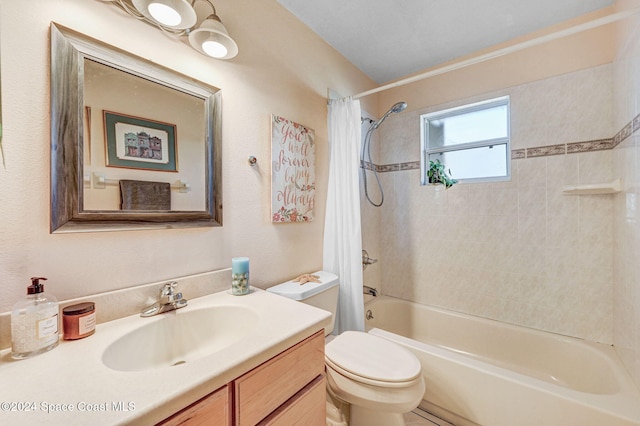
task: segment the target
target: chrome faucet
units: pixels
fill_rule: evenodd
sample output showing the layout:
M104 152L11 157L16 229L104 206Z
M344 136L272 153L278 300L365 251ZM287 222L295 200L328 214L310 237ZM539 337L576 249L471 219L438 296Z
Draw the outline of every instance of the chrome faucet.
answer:
M164 284L160 292L159 300L153 304L144 308L141 312L141 317L148 317L174 310L187 306L187 300L183 299L182 292L174 292L177 286L177 282L174 281Z
M375 297L377 297L378 294L377 289L364 285L363 286L363 294L369 294Z

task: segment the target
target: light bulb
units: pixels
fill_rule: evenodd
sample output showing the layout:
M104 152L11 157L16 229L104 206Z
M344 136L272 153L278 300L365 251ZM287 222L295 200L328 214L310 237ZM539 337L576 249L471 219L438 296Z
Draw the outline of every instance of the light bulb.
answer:
M212 57L217 58L221 58L227 55L228 50L224 45L216 41L208 40L202 43L202 48L206 54Z
M163 25L172 26L176 26L180 24L182 20L181 16L176 10L165 4L159 3L151 3L148 7L149 14L157 21Z

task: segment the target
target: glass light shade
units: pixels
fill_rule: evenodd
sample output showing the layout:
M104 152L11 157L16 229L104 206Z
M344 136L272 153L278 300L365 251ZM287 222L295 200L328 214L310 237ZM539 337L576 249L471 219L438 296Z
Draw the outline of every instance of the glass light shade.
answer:
M133 6L144 16L150 20L166 28L170 29L181 30L191 28L196 24L197 18L195 10L187 0L132 0Z
M221 42L211 40L207 40L202 43L202 48L205 52L208 55L215 58L221 58L227 55L228 50Z
M192 31L189 35L189 41L192 47L202 54L220 59L230 59L234 57L238 54L238 47L234 40L229 36L225 27L219 20L209 17L203 21L199 28ZM224 48L227 52L222 52Z
M163 25L172 26L177 26L182 22L182 18L180 14L174 9L164 4L160 3L151 3L148 7L148 11L154 19Z

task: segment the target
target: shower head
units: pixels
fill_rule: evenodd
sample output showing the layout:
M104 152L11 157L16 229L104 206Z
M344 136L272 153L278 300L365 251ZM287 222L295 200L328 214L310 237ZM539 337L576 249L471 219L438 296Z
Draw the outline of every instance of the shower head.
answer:
M371 137L373 133L391 113L399 113L403 111L407 108L407 102L398 102L391 107L380 119L374 122L372 121L365 135L361 155L361 164L364 164L365 158L365 153L368 154L368 162L372 163L371 159L370 144ZM381 198L379 203L375 203L370 197L368 191L366 167L361 167L362 172L365 195L367 199L373 206L377 207L381 206L384 201L384 193L376 168L371 169L374 175L378 184Z
M391 107L382 117L371 125L371 129L373 130L377 129L388 116L393 113L399 113L406 109L408 103L404 102L398 102Z
M389 112L396 113L397 113L401 112L407 108L407 103L405 102L398 102L391 107Z

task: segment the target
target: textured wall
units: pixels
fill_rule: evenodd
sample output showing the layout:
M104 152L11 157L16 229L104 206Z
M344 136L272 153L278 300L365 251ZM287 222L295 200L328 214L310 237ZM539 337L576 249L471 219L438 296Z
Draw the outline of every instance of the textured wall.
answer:
M37 0L28 3L2 0L1 28L2 100L6 169L0 169L0 285L3 295L0 305L0 312L7 311L24 292L31 276L48 276L47 288L61 300L228 267L233 256L250 256L252 264L252 283L263 287L322 267L322 239L328 160L326 128L326 95L328 87L346 95L371 88L374 83L274 1L216 0L216 10L241 49L239 55L231 61L217 61L203 56L180 41L165 36L161 31L137 21L107 3L93 0ZM52 235L49 231L49 25L51 20L223 89L223 161L224 227L218 228ZM270 117L272 113L282 115L316 130L317 221L309 224L271 225L270 220ZM251 168L246 164L249 155L257 156L259 167Z
M637 384L640 385L640 275L638 264L640 257L640 220L639 216L640 198L640 31L640 20L637 16L623 22L619 27L617 42L618 54L614 64L615 122L616 128L627 128L629 136L614 150L613 161L615 175L623 180L623 191L615 196L614 203L614 290L613 294L614 306L614 344L624 363ZM639 1L626 1L625 6L640 6Z
M383 93L379 102L379 113L398 100L409 101L409 111L389 118L381 130L380 152L375 162L397 171L382 174L386 192L392 195L380 214L363 209L369 234L380 230L381 247L380 280L384 293L519 324L613 344L636 383L640 385L640 275L636 261L640 258L640 149L640 19L637 15L612 25L504 58ZM488 184L461 184L448 191L419 185L419 171L414 169L419 159L419 114L503 94L512 95L512 147L520 154L532 148L602 139L604 145L615 149L513 160L512 182ZM561 191L564 184L608 182L619 177L622 181L622 191L616 195L568 196ZM616 11L640 7L639 0L616 1Z
M607 343L612 343L612 280L613 268L612 195L573 196L562 193L563 185L606 182L612 179L612 150L590 151L596 144L587 144L580 153L512 159L512 178L510 182L461 184L445 191L442 187L420 186L415 162L419 160L419 114L510 94L512 117L511 123L512 151L519 152L524 149L562 144L605 139L611 143L615 130L612 121L612 64L601 65L434 106L422 108L391 117L381 128L381 164L400 163L399 171L382 173L386 191L390 196L382 210L381 254L382 288L386 294L508 322ZM528 150L529 155L550 153L545 149Z

